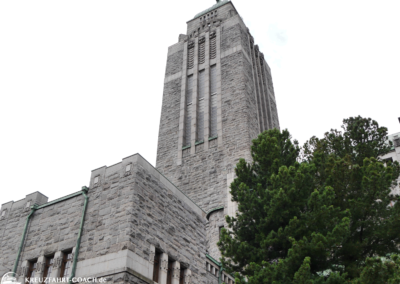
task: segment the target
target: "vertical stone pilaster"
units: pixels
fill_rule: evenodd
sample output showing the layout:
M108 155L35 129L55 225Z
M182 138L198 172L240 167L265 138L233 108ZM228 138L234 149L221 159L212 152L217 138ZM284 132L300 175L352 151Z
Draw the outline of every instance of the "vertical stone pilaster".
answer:
M210 49L209 47L210 43L210 37L209 39L210 34L208 30L205 34L205 79L205 85L204 106L204 139L204 151L208 151L208 139L210 130L209 128L210 102L210 53L209 55Z
M265 118L264 125L265 129L264 130L270 129L271 122L269 121L268 116L269 111L267 102L266 93L264 88L262 70L261 71L262 66L260 63L261 57L260 59L261 54L259 50L257 45L255 48L255 62L258 73L259 83L260 96L262 100L264 113L264 120Z
M222 96L221 77L221 26L216 29L216 57L217 67L216 65L217 71L217 103L217 123L218 143L218 147L219 149L222 145L222 139L223 135L222 130Z
M268 123L269 130L270 129L274 128L272 117L272 111L271 106L268 89L268 83L266 75L265 64L264 56L263 53L260 52L259 61L260 66L262 83L264 91L264 94L266 106L267 115Z
M63 253L61 251L57 251L54 256L54 259L52 271L50 275L47 277L50 277L50 282L48 283L55 283L57 282L52 280L54 280L58 277L62 277L60 276L61 272L61 269L63 257Z
M150 245L150 249L149 258L148 275L150 279L153 275L154 265L155 251L155 247L154 245Z
M27 277L30 263L26 260L22 262L21 269L21 274L18 278L18 282L21 283L25 283L25 277Z
M233 182L234 178L234 172L227 174L227 194L226 192L227 200L227 210L225 211L225 215L230 215L228 216L234 217L236 213L237 209L237 203L231 200L232 199L232 195L230 193L230 184ZM227 229L227 226L226 227Z
M178 261L174 261L176 262L173 262L172 267L173 271L172 272L172 279L171 284L179 284L180 272L180 263Z
M184 284L192 284L191 279L191 270L187 269L184 272Z
M43 278L43 275L46 263L46 259L43 255L39 257L37 261L37 266L35 275L35 279L39 279ZM41 281L36 280L36 283L40 283Z
M261 133L263 130L263 126L262 115L260 112L261 109L259 105L260 103L259 97L256 84L256 79L254 62L254 41L253 37L249 34L249 42L250 52L249 56L251 57L250 63L252 66L252 75L254 88L254 92L256 104L257 114L258 124L259 128L258 132Z
M168 266L168 255L165 253L163 253L160 258L160 267L158 284L167 284Z
M181 165L182 163L182 150L184 138L185 119L186 103L186 90L187 72L187 68L188 46L188 42L184 42L184 47L182 73L181 89L180 110L179 126L178 141L178 155L177 162L176 160L177 165Z
M259 93L259 98L260 98L262 113L263 111L264 128L262 131L269 129L269 124L267 112L268 112L264 89L263 87L262 76L261 68L259 59L260 55L260 53L257 45L255 45L254 48L254 60L256 73Z
M194 49L194 57L193 78L193 89L192 102L191 133L191 155L195 154L195 146L197 130L197 120L198 92L198 71L199 66L198 61L198 56L199 46L198 42L199 38L197 36L194 40L195 44Z

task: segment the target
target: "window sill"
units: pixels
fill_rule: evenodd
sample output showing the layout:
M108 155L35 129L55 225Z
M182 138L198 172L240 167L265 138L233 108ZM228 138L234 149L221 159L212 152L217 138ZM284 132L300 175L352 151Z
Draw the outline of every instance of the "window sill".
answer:
M183 150L187 149L191 147L190 143L189 145L185 146L182 147L182 151Z
M200 141L196 141L195 145L203 144L205 142L202 140Z
M213 140L218 138L218 136L216 136L208 138L209 141Z

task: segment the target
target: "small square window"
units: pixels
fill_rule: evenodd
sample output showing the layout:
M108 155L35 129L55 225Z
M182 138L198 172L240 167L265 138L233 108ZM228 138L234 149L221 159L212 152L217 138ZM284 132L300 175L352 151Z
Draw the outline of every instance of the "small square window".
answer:
M126 167L126 172L129 172L131 169L131 164L128 164Z
M97 184L99 181L99 176L96 176L94 179L94 184Z
M31 201L28 201L26 205L26 208L29 208L31 204Z
M1 217L4 217L6 213L6 210L3 210L1 214Z

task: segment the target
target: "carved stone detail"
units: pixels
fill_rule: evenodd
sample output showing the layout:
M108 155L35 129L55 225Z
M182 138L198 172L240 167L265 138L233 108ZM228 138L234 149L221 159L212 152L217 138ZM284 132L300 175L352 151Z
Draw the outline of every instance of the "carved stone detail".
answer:
M205 43L205 37L204 36L200 38L199 39L199 44Z
M190 41L188 44L188 49L193 48L194 48L194 41Z
M53 267L54 268L61 268L62 262L62 257L60 257L62 256L58 257L54 260Z
M26 266L22 266L21 273L22 275L20 276L26 277L28 272L28 267Z
M187 284L191 284L191 275L185 275L184 278L184 283Z
M173 273L173 278L175 279L179 279L180 277L180 269L178 268L174 268Z
M210 34L210 39L216 37L216 31L212 31Z
M154 262L155 252L150 252L149 258L149 262L152 264L154 264Z
M37 263L36 272L41 273L45 270L44 269L45 263L43 262L39 262Z
M162 270L166 272L167 272L168 268L168 260L165 260L165 259L161 261L160 266L160 270Z

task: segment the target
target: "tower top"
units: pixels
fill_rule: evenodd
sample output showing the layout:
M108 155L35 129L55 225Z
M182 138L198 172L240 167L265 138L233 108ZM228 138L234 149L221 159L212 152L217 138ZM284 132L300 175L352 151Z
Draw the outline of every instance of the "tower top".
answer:
M217 8L229 2L232 2L229 0L215 0L218 2L211 7L195 15L194 18L196 18L203 15L203 14L207 14L206 13L211 11L212 10Z

